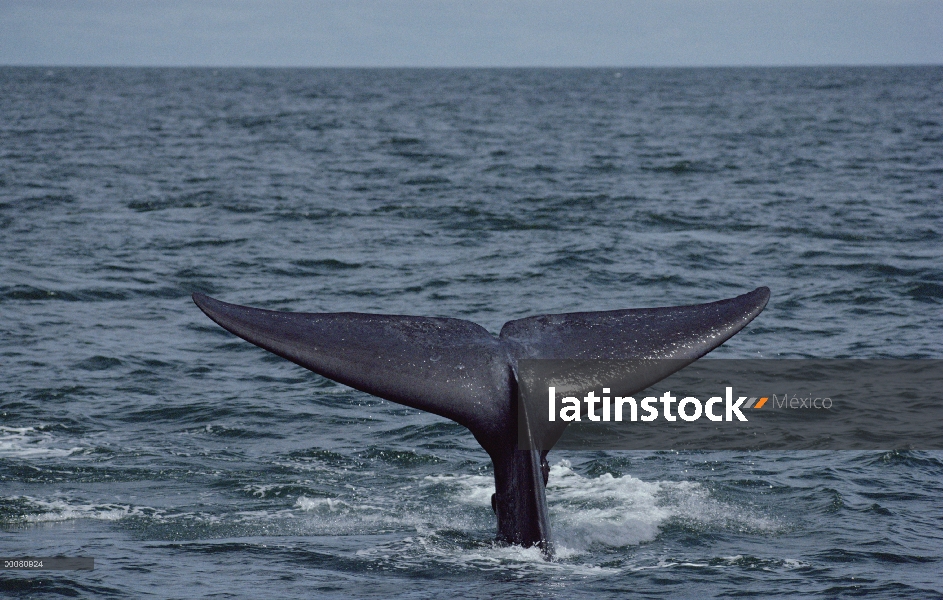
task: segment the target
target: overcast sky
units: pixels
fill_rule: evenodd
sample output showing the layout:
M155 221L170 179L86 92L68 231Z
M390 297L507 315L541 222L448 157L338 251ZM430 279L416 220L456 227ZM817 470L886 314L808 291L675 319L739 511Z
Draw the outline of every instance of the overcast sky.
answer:
M329 1L271 0L0 0L0 65L309 66L634 66L943 64L943 0L345 0Z

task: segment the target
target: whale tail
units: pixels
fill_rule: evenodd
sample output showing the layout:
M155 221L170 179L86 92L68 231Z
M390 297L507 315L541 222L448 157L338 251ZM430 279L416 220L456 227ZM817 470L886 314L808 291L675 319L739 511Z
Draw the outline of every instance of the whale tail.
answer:
M499 537L509 542L549 547L549 525L544 488L543 458L563 429L533 433L533 438L542 440L541 447L519 448L517 419L518 361L535 359L617 360L672 359L670 371L640 369L623 382L624 388L640 391L714 349L742 329L763 310L769 299L769 288L763 287L734 298L699 305L534 316L506 323L497 337L475 323L458 319L352 313L288 313L229 304L195 292L192 300L210 319L237 336L326 377L378 397L445 417L467 427L494 461L497 492L493 501L499 524Z

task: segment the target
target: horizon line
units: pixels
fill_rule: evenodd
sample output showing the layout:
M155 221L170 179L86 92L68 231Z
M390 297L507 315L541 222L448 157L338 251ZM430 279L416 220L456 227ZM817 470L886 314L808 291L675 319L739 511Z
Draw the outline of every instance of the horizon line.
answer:
M504 69L508 70L525 69L618 70L647 69L689 69L788 68L872 68L895 67L943 67L943 62L910 62L890 63L821 63L731 64L675 65L473 65L283 65L270 64L240 65L188 64L106 64L0 63L0 68L113 68L118 69L139 68L172 69L322 69L422 70L491 70Z

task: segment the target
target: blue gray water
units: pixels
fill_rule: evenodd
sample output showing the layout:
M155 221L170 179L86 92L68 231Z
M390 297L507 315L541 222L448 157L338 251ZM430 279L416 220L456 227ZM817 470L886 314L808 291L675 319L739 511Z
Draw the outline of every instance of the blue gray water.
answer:
M94 572L0 573L0 595L25 598L375 597L823 597L929 598L943 596L943 453L891 449L886 452L552 452L549 502L559 557L548 563L534 550L495 546L490 462L463 427L332 383L231 336L204 317L188 298L196 290L233 302L284 310L372 312L447 316L474 320L495 333L506 320L540 313L673 305L720 299L768 285L773 299L758 319L714 354L726 358L942 358L943 332L943 68L888 68L573 70L350 70L0 69L0 555L92 555Z

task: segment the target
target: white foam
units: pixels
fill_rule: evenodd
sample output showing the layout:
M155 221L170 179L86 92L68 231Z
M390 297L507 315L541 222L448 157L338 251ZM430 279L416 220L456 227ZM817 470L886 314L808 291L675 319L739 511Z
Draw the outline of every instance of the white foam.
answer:
M794 559L786 558L788 559L783 559L782 563L784 569L789 570L808 567L810 566L810 563L798 559Z
M361 549L356 552L357 557L371 563L388 563L396 568L428 568L430 563L437 563L454 569L478 571L499 571L510 576L523 577L536 573L545 576L598 576L616 573L619 569L566 561L569 553L557 551L555 559L549 562L538 547L527 548L492 543L475 545L469 548L446 541L432 534L421 534L395 541Z
M468 475L433 475L424 477L423 481L432 484L444 485L454 489L453 498L457 503L479 506L491 506L491 496L494 492L494 476Z
M28 523L58 522L81 519L88 519L108 521L116 521L133 515L138 516L155 513L154 509L115 504L71 504L62 500L48 501L24 496L11 498L11 499L25 501L30 505L31 512L22 516L18 521Z
M300 496L297 500L294 506L306 512L321 509L326 506L330 512L334 512L343 507L348 507L349 505L341 500L333 498L308 498L305 496Z
M700 483L664 481L647 482L630 475L618 477L606 474L595 477L585 477L574 471L569 461L563 460L551 467L547 493L557 558L566 559L582 553L595 544L611 547L633 546L653 540L669 520L680 520L696 527L716 527L735 530L768 531L777 528L770 520L712 498L707 490ZM494 477L477 475L433 475L424 478L424 483L451 487L453 500L458 503L476 507L489 506L494 487Z
M0 426L0 457L11 458L61 457L70 455L83 449L76 447L66 449L50 447L53 437L48 433L33 427L12 427Z
M570 463L565 460L552 467L547 490L554 536L560 545L577 553L595 544L616 547L636 545L655 539L664 524L671 519L678 519L699 526L757 530L769 530L774 528L774 523L712 498L699 483L661 481L647 482L628 475L617 477L607 474L593 478L581 476L572 469Z
M664 569L671 569L676 567L701 568L707 568L712 566L706 563L698 563L675 561L663 559L659 559L657 563L649 565L640 565L626 567L631 571L640 571Z

